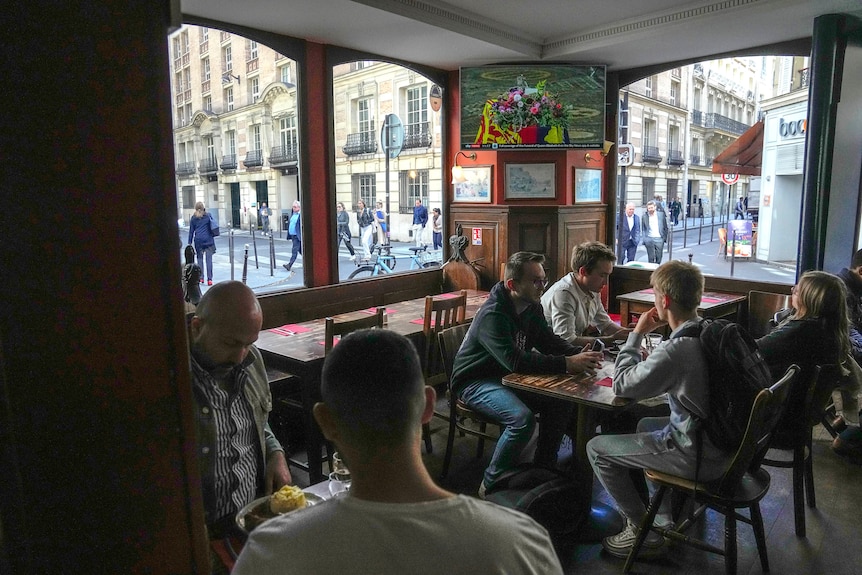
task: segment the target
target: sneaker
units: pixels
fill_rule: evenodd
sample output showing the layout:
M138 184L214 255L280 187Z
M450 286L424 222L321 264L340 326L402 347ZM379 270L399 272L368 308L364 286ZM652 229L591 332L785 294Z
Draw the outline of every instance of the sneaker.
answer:
M479 499L485 500L486 498L486 493L487 489L484 480L483 480L479 487L478 492L477 494Z
M204 279L202 278L198 281L200 281L200 284L203 284L204 283Z
M283 266L289 273L291 270L291 268L287 265L289 264L283 264Z
M207 283L208 286L212 286L213 285L213 281L212 280L208 280Z
M619 558L627 558L634 544L639 532L638 526L628 520L625 528L616 535L607 537L603 539L602 544L603 548L610 554ZM663 555L667 548L665 538L657 533L650 531L642 545L638 557L644 559L654 558Z

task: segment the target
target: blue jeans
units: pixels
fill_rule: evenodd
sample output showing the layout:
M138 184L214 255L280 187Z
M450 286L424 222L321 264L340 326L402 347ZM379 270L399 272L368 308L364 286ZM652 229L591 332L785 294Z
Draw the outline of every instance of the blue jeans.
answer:
M292 253L291 258L287 266L288 272L292 267L296 260L298 255L302 253L301 238L295 235L292 238Z
M515 467L523 450L529 442L535 429L536 422L534 411L541 412L542 418L535 457L535 463L553 466L556 462L558 452L562 438L572 412L572 405L561 401L546 398L525 392L521 393L506 387L499 380L491 379L477 381L467 385L460 393L460 397L471 409L488 418L500 422L504 427L489 465L485 471L484 480L486 487L491 487L503 472Z
M214 244L204 248L196 247L198 264L202 271L206 268L207 280L211 281L213 278L213 267L212 258L215 251L215 246ZM206 264L204 268L204 259Z

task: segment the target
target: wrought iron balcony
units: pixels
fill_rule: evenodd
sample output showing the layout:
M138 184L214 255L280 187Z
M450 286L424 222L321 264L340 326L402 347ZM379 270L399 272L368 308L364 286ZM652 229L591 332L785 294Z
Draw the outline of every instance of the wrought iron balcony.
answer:
M668 149L667 165L672 166L679 166L684 165L685 161L681 150Z
M659 153L659 148L652 146L644 146L642 154L642 163L657 164L661 162L662 158Z
M228 170L237 170L237 159L236 155L225 155L222 159L221 164L221 168L223 171Z
M426 148L431 146L432 142L432 137L428 121L420 123L405 125L405 133L403 145L403 149L420 148Z
M272 148L270 158L269 158L271 166L276 167L292 163L296 163L298 160L298 146L294 143L284 146L276 146Z
M261 167L263 164L263 154L262 150L249 150L243 162L246 168L257 167Z
M727 117L716 113L705 113L695 109L692 113L692 124L708 129L716 129L736 135L742 135L750 126Z
M199 165L199 170L202 175L206 175L216 173L219 168L217 160L214 158L208 158L202 160Z
M192 175L196 173L196 167L195 162L182 162L177 164L176 174L179 176L187 176Z
M702 165L703 159L698 155L691 155L690 160L690 164L693 165Z
M348 134L346 143L342 149L344 153L349 156L354 155L376 153L378 146L376 139L376 132L371 131Z

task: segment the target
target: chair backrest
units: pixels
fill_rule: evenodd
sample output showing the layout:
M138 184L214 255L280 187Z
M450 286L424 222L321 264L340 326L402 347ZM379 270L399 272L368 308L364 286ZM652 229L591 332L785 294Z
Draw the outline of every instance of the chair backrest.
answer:
M443 364L449 386L451 387L451 376L455 357L470 327L470 323L468 322L438 332L437 336Z
M335 342L335 336L343 336L357 330L369 328L382 328L384 324L384 316L385 308L378 307L375 313L366 317L350 320L337 321L330 317L325 318L325 354L329 353L333 347Z
M806 397L806 413L807 423L809 427L816 425L821 422L823 413L831 400L831 396L833 391L839 384L843 376L841 365L837 364L824 364L816 366ZM852 361L852 357L848 360Z
M770 387L759 392L754 401L745 434L736 453L724 475L719 482L718 489L720 493L730 494L736 489L745 473L752 469L757 468L768 450L771 436L777 425L782 413L794 380L800 371L800 367L794 364L790 366L782 378Z
M439 331L464 323L466 315L466 309L467 291L462 289L457 297L449 297L443 298L431 296L426 296L423 330L425 349L423 364L427 378L443 371L440 361L439 348L436 335Z
M790 307L791 296L789 295L754 290L749 292L747 301L748 307L748 314L747 329L750 335L756 339L762 337L771 331L772 327L771 322L776 312Z

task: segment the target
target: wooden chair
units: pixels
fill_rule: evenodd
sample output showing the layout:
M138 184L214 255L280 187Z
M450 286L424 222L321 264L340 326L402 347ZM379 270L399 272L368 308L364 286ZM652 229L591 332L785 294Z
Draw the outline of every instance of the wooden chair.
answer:
M371 328L382 328L384 324L384 316L385 308L379 306L373 315L352 320L337 321L330 317L325 318L325 331L324 348L325 354L329 353L335 344L335 336L343 336L357 330Z
M422 359L425 384L431 386L435 386L445 383L448 379L440 355L440 350L437 338L437 333L445 329L464 323L466 315L466 307L467 291L462 289L457 297L426 296L423 329L423 336L425 345ZM433 452L430 424L426 424L423 428L423 435L427 454ZM434 413L439 417L448 420L448 414Z
M747 303L748 307L747 330L751 336L755 339L762 337L772 330L772 320L776 312L790 307L791 303L791 296L789 295L753 290L748 292L748 296Z
M812 446L812 428L821 422L824 411L831 400L832 391L837 387L842 376L840 364L825 364L814 369L807 386L801 418L793 418L789 421L783 421L774 433L770 443L770 451L763 460L763 464L775 467L792 468L795 529L796 535L800 537L806 537L805 513L802 490L807 496L808 507L816 508L813 473ZM792 459L775 459L771 457L773 450L792 452Z
M477 458L482 457L484 448L484 440L497 441L500 436L491 434L486 431L488 424L501 425L496 421L486 418L471 409L451 392L451 375L455 357L470 326L466 323L440 331L437 335L441 354L448 382L449 416L449 428L443 465L440 477L440 482L444 481L447 475L450 464L456 431L462 435L469 434L478 438ZM478 425L478 429L465 424L465 420L472 420Z
M700 482L653 470L645 470L645 476L659 487L650 502L646 516L640 526L640 532L624 566L624 574L629 572L650 529L676 541L725 556L725 570L729 575L737 572L737 520L752 524L763 572L769 572L765 535L759 501L767 494L770 484L770 476L759 464L767 450L771 436L779 420L794 380L800 369L794 364L777 383L757 395L753 404L746 431L737 451L723 476L716 481ZM655 516L668 489L677 490L700 504L693 513L676 527L667 529L652 526ZM686 530L705 512L708 507L725 515L724 549L717 547L686 534ZM751 517L745 517L735 510L748 507Z
M724 258L727 259L727 228L718 228L719 249L717 255L724 255Z

